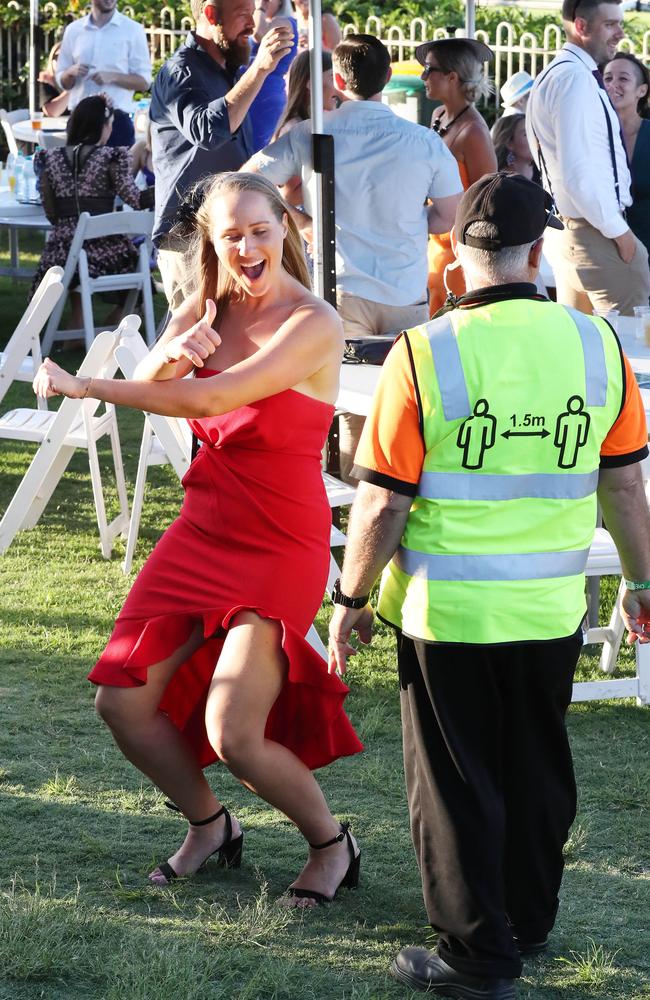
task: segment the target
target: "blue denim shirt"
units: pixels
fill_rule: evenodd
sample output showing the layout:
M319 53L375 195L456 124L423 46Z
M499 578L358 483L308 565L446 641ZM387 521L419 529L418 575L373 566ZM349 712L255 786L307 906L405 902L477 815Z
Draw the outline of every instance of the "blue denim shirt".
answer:
M152 154L156 181L155 218L153 236L155 244L183 250L186 242L172 243L165 237L177 220L177 210L185 195L196 182L215 173L238 169L250 156L253 150L249 124L247 118L236 132L231 132L225 96L236 83L238 75L222 68L198 43L193 33L189 33L185 42L160 70L153 85L150 109Z

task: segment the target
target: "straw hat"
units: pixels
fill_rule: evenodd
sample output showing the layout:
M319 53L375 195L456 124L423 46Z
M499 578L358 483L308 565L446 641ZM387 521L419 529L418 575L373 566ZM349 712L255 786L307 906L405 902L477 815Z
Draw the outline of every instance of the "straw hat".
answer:
M519 71L508 78L500 90L500 94L502 98L502 107L507 108L512 106L529 92L533 85L533 79L530 74L525 71Z

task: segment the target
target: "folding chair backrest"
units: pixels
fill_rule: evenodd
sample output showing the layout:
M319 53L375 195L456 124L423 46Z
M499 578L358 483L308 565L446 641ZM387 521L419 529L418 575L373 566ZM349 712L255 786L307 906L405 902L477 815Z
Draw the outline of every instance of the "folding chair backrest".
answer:
M23 362L31 352L34 373L42 361L39 336L49 317L63 293L62 275L64 270L58 266L48 270L41 281L3 352L0 356L0 400L3 398L12 382L17 378Z
M101 238L112 235L142 235L150 237L153 229L154 213L147 210L126 212L114 212L101 215L91 216L84 212L80 218L86 217L83 240Z

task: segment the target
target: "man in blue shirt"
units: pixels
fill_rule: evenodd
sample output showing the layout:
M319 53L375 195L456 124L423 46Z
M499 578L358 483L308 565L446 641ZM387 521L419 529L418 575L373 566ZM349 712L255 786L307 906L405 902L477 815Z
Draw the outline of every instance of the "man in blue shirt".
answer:
M193 290L184 263L187 237L173 229L180 220L179 209L186 194L197 181L218 172L238 169L252 152L247 117L249 108L265 80L292 45L292 32L288 26L280 25L265 34L255 58L240 76L240 68L249 62L249 39L254 29L254 0L192 0L191 6L196 28L160 71L153 86L150 110L154 170L156 177L156 214L153 236L159 251L158 262L170 308L174 309Z

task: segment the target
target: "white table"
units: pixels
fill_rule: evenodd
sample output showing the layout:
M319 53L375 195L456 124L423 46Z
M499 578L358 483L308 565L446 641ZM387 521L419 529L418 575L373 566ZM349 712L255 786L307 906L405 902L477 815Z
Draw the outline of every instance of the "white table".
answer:
M0 227L9 229L10 247L10 267L0 267L0 275L16 278L30 278L34 274L34 269L21 267L19 259L18 230L47 230L51 227L41 205L24 205L17 202L14 195L5 188L0 190Z
M40 143L44 131L48 133L48 145L65 145L67 140L66 128L68 117L59 118L43 118L40 129L33 129L30 120L14 123L11 127L16 140L36 145Z
M373 395L381 370L381 366L342 364L341 369L340 386L336 404L337 408L352 413L365 416L369 414ZM618 335L624 350L630 361L633 370L637 373L650 375L650 347L642 340L635 338L635 319L631 317L618 317ZM642 390L647 409L650 413L650 391Z

